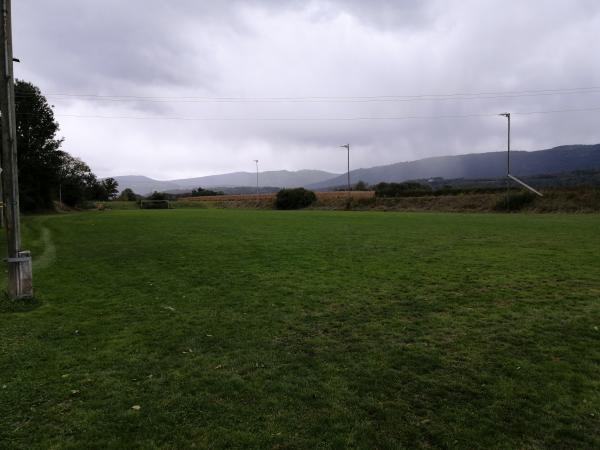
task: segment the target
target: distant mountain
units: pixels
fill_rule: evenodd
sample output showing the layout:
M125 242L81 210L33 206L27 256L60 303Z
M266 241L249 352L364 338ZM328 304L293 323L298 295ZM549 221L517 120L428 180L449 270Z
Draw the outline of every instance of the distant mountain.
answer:
M235 172L231 173L192 178L162 181L143 176L118 176L114 177L119 184L119 190L130 188L136 193L144 195L157 191L163 192L167 191L171 192L190 191L199 187L208 188L224 188L251 187L256 185L256 173L248 172ZM280 171L273 171L259 172L259 184L263 186L298 187L320 182L337 176L337 174L318 170L300 170L295 172L284 170Z
M259 184L267 186L294 187L298 187L320 182L337 176L338 174L317 170L307 170L291 171L283 170L281 171L268 171L259 173ZM211 187L225 187L256 186L256 173L248 172L235 172L224 174L185 179L171 180L184 188Z
M365 169L354 170L350 172L351 182L355 183L361 180L370 184L375 184L379 182L398 182L410 180L440 177L451 179L464 178L468 179L481 178L495 178L504 176L506 172L506 163L507 155L506 151L496 152L427 158L415 161L399 163ZM511 151L511 173L516 176L529 176L543 174L552 174L579 170L600 169L600 144L594 145L572 145L556 147L548 150L532 151ZM346 174L334 178L306 186L311 189L324 189L346 185Z
M132 189L135 193L145 195L157 191L161 192L180 189L179 185L171 181L162 181L153 179L145 176L130 175L128 176L119 176L113 177L118 183L119 192L127 188Z
M426 158L419 160L350 171L351 182L355 183L361 180L371 185L382 181L393 182L441 177L447 179L491 179L505 176L506 170L506 151ZM571 145L536 151L511 151L511 171L513 175L524 177L545 174L554 174L584 170L600 169L600 144L594 145ZM199 187L226 190L243 187L250 188L256 185L256 173L248 172L236 172L225 174L183 179L161 181L142 176L121 176L113 177L119 182L119 189L131 188L136 193L145 195L154 191L185 192ZM339 175L317 170L302 170L294 172L282 171L259 172L259 182L260 186L283 187L297 187L302 186L317 190L346 185L346 174Z

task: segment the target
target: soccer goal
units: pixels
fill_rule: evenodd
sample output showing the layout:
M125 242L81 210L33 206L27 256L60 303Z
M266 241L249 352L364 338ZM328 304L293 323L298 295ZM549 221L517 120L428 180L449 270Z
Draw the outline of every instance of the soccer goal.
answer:
M140 203L140 209L172 209L171 202L168 200L141 200Z

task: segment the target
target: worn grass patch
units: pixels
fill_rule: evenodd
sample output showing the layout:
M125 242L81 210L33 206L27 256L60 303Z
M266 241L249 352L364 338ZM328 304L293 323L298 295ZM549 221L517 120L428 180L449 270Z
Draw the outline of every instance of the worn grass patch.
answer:
M291 212L204 209L93 212L25 218L25 247L33 251L37 309L0 308L0 447L22 449L291 448L471 448L576 449L600 447L600 215L483 215L297 211Z

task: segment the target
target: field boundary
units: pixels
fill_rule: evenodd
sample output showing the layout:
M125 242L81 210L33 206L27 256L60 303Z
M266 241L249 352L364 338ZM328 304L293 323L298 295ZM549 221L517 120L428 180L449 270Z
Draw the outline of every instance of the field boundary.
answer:
M276 193L269 193L267 194L238 194L226 195L208 196L186 197L181 198L182 201L203 201L207 202L222 201L248 201L271 200L275 201ZM328 191L326 192L315 192L317 200L332 199L346 199L349 197L353 199L375 198L375 191L352 191L349 193L346 191Z

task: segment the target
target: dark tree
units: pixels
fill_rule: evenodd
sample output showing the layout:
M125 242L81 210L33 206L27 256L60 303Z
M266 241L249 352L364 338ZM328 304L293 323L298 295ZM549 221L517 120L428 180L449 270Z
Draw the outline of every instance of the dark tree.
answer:
M354 190L357 191L365 191L369 190L369 188L368 184L361 180L362 181L358 181L354 187Z
M431 186L422 184L417 182L390 183L382 182L375 185L375 193L376 197L409 197L429 195L433 194Z
M75 206L87 200L107 200L108 198L103 186L97 179L87 164L80 159L73 157L67 153L63 153L62 158L62 163L60 171L61 175L61 180L62 198L64 203L71 206Z
M208 189L203 189L202 187L198 187L198 189L193 189L190 195L194 197L199 196L211 196L224 195L224 193L220 191L215 191Z
M118 182L113 178L110 177L105 179L101 182L108 200L111 200L117 197L119 191L118 190Z
M312 191L301 188L295 188L291 189L282 189L277 193L276 200L276 209L300 209L310 205L316 201L316 194Z
M168 195L167 194L162 192L155 191L146 198L149 200L166 200L168 199Z
M118 200L123 201L136 201L141 197L136 194L135 194L133 190L129 188L125 188L121 193L118 198Z
M61 166L65 153L59 150L62 140L56 137L60 125L54 120L54 113L39 89L30 83L18 80L15 84L15 100L19 177L20 200L23 210L31 210L48 208L52 207L52 200L57 197Z
M40 210L53 208L53 201L61 195L64 204L75 206L87 200L98 199L108 200L111 196L116 194L113 183L100 183L87 164L59 149L64 139L56 137L60 126L55 120L52 108L36 86L18 79L15 84L15 100L20 199L21 207L24 211Z

